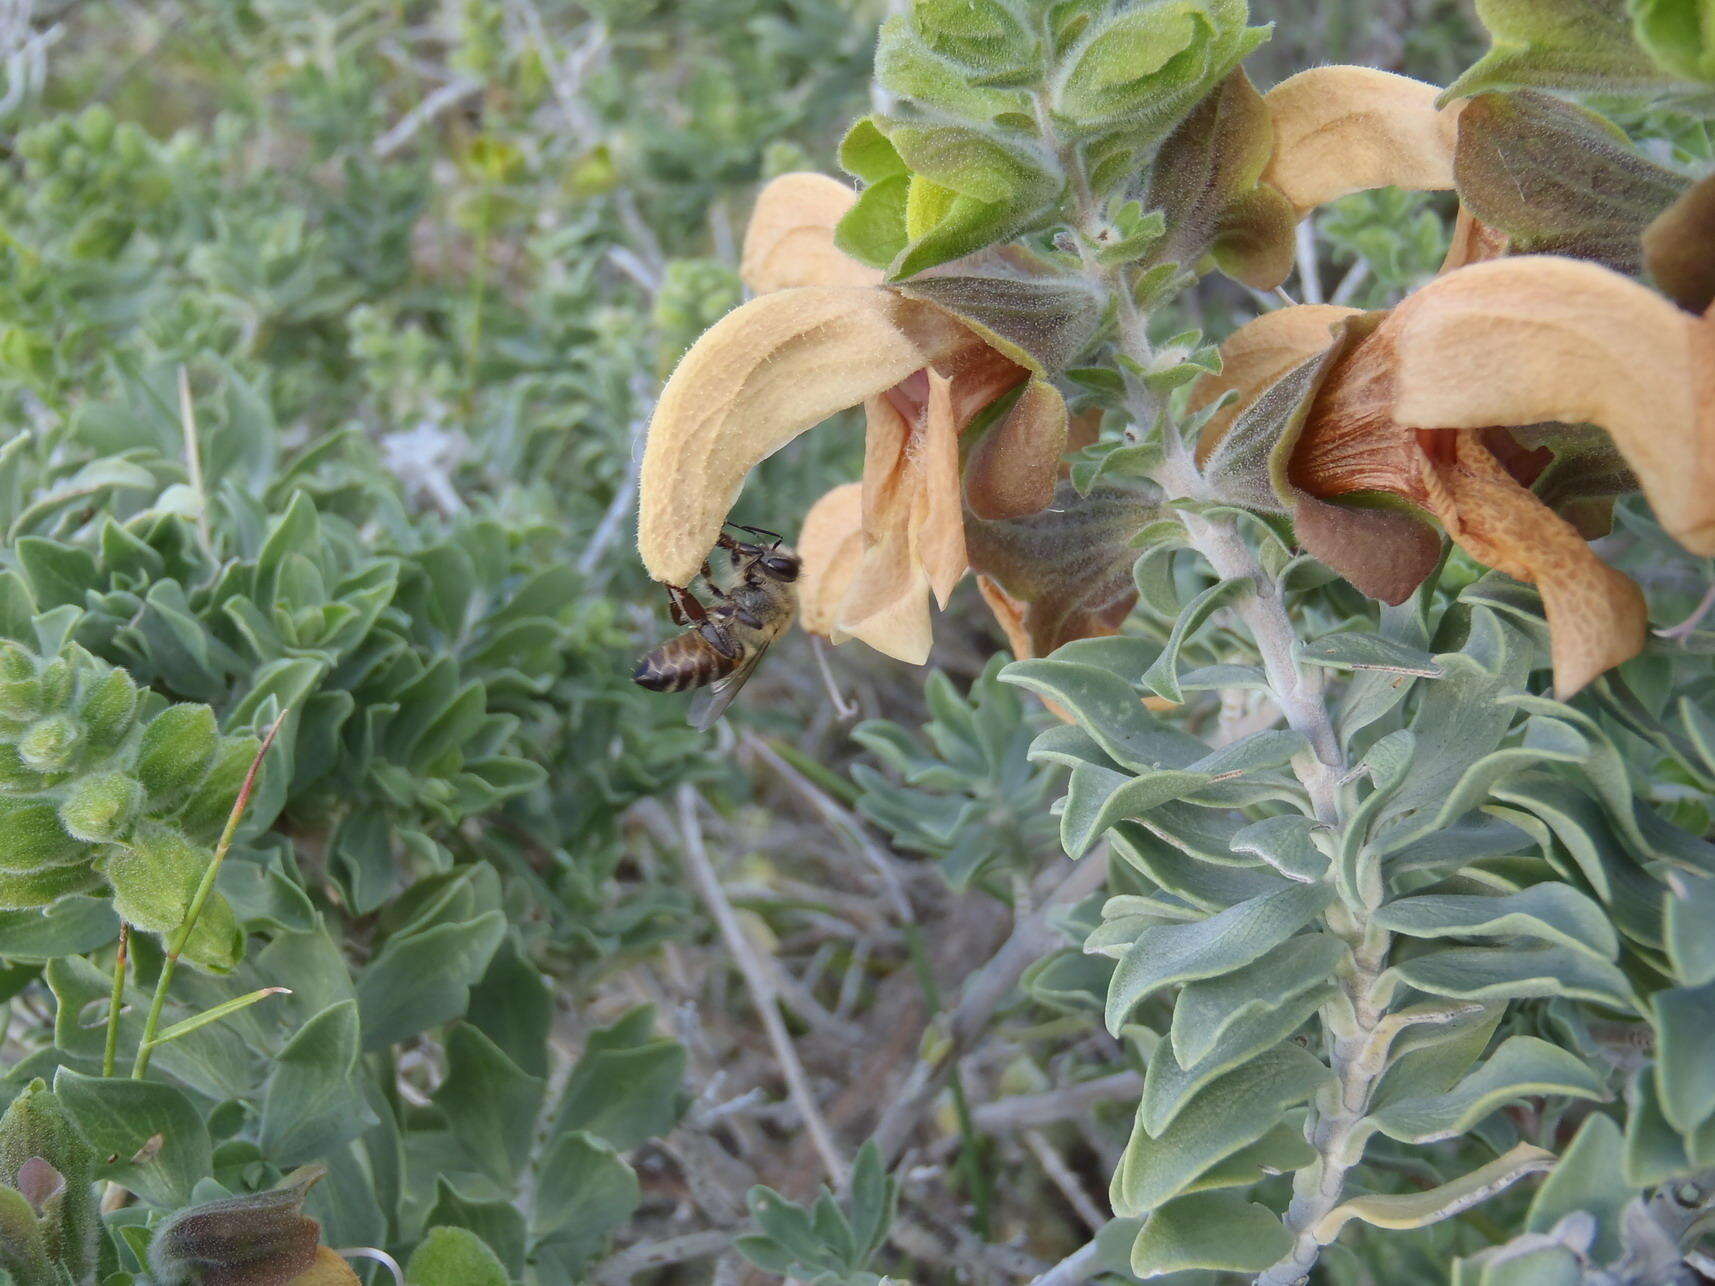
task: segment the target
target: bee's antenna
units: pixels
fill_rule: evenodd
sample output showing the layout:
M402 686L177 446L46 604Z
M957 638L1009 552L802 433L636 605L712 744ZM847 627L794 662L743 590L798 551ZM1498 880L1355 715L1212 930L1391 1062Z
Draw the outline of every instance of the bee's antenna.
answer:
M723 525L756 537L771 539L776 547L784 543L784 537L779 533L766 529L731 522L727 522Z

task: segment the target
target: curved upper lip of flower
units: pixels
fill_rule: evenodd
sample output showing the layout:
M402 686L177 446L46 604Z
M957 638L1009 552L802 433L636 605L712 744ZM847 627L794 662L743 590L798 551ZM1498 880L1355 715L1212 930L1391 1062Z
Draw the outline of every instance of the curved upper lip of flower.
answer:
M652 577L679 586L694 579L751 468L806 429L842 409L864 404L868 422L857 569L846 581L843 605L828 627L920 662L928 650L926 612L904 611L898 601L931 588L942 604L966 569L959 435L998 396L1029 381L1029 391L973 452L963 478L975 504L1001 513L1046 505L1067 428L1064 404L1052 386L1038 379L1006 340L947 305L880 283L880 274L842 255L833 244L833 227L855 199L849 189L822 175L796 174L777 179L761 194L744 242L743 273L758 294L698 339L669 380L650 423L640 482L639 550ZM805 601L819 600L814 558L806 575Z

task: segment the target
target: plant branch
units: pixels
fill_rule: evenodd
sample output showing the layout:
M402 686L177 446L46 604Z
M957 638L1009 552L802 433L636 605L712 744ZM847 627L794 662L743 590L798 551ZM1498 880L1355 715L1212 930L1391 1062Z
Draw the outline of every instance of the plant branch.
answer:
M1369 925L1369 908L1343 899L1329 913L1329 927L1350 944L1354 965L1342 979L1342 994L1322 1010L1335 1084L1310 1108L1305 1133L1318 1159L1295 1174L1294 1193L1284 1222L1294 1241L1287 1255L1257 1278L1258 1286L1292 1286L1305 1280L1321 1254L1314 1228L1338 1204L1355 1158L1349 1143L1386 1061L1362 1057L1383 1011L1372 999L1391 939ZM1346 823L1345 759L1334 728L1321 672L1297 663L1298 636L1280 584L1269 575L1231 517L1180 510L1190 544L1223 580L1247 579L1252 589L1232 607L1258 650L1271 695L1290 727L1304 736L1313 753L1294 758L1293 770L1305 789L1314 818L1337 833ZM1072 179L1077 238L1086 272L1113 297L1119 320L1114 344L1127 363L1146 367L1152 355L1124 272L1101 264L1094 251L1106 224L1085 179ZM1168 426L1162 433L1166 458L1154 476L1169 500L1209 500L1188 444ZM1148 434L1159 413L1159 400L1128 375L1126 404L1136 435ZM1307 292L1319 293L1308 245L1300 239L1300 264ZM1082 159L1074 146L1061 145L1061 159L1074 174L1081 173Z
M130 931L130 924L121 919L119 930L109 1008L107 1016L102 1075L106 1079L115 1075L120 1018L123 1006L127 967Z
M1075 1286L1088 1281L1100 1271L1101 1252L1098 1243L1092 1240L1075 1252L1035 1278L1030 1286Z
M953 1071L958 1062L1030 965L1059 942L1059 934L1050 921L1053 912L1094 892L1107 878L1107 861L1102 853L1093 853L1082 859L1031 913L1016 924L1011 935L990 960L965 980L958 1003L947 1020L947 1041L938 1057L918 1061L872 1135L885 1163L894 1159L909 1133Z

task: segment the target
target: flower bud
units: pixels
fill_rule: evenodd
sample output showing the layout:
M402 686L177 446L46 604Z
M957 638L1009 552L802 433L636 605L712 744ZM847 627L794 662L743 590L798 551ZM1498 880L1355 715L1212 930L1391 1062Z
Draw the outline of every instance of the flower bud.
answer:
M115 667L109 670L91 685L81 711L86 733L90 744L105 749L117 746L129 730L136 710L138 695L136 685L123 669Z
M88 892L100 886L100 878L90 865L77 864L46 867L30 873L16 874L0 871L0 910L18 910L44 907L69 894Z
M27 1086L0 1117L0 1180L23 1198L34 1215L46 1254L70 1273L66 1280L83 1281L93 1266L98 1219L93 1190L96 1156L75 1129L40 1079Z
M132 822L141 812L146 796L141 783L124 773L110 772L82 778L72 785L60 805L59 816L62 825L72 836L94 843L104 843L124 838L129 832Z
M37 721L28 728L18 742L19 756L27 767L46 774L63 773L73 767L82 739L82 727L76 719L61 712Z
M1690 81L1715 82L1715 23L1711 20L1708 0L1631 0L1634 31L1639 43L1657 64L1674 75Z
M407 1286L507 1286L510 1280L504 1267L492 1250L477 1234L463 1227L443 1226L430 1229L412 1255L406 1267Z
M244 933L230 904L219 893L213 893L206 901L196 924L183 949L183 958L212 972L225 973L234 968L244 955Z
M70 661L63 657L56 657L42 667L39 678L41 686L43 709L52 711L62 708L70 701L76 677Z
M1073 125L1086 131L1119 128L1159 137L1179 121L1267 35L1264 30L1246 28L1248 11L1245 0L1159 0L1124 7L1104 20L1094 22L1067 55L1055 91L1055 110Z
M169 827L147 822L139 826L130 844L111 846L103 860L104 872L113 889L115 908L124 919L147 931L164 934L176 931L183 919L202 873L212 856Z
M0 798L0 871L31 872L72 862L85 852L85 846L65 831L52 804L44 800Z
M172 1215L160 1225L149 1248L149 1269L162 1286L183 1286L194 1281L205 1286L244 1282L288 1282L314 1265L320 1238L320 1225L301 1211L309 1187L326 1171L321 1167L306 1167L273 1190L222 1199L191 1207Z
M1014 7L1000 0L915 0L910 16L919 38L933 51L974 73L989 76L1009 72L1017 73L1037 59L1037 40Z
M151 796L170 796L191 788L202 778L215 752L218 732L213 711L206 705L181 704L169 707L150 722L143 733L136 764L136 774Z
M216 839L229 817L238 793L259 749L259 741L253 737L223 737L215 755L213 765L187 801L178 818L181 829L194 839L212 841Z

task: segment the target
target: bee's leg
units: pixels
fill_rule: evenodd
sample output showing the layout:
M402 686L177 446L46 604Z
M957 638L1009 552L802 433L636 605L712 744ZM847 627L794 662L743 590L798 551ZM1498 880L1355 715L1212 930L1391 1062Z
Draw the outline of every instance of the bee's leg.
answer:
M720 621L708 616L696 626L700 635L719 655L729 660L735 659L740 655L740 650Z
M674 623L682 626L699 625L706 620L707 613L700 601L685 588L674 586L667 586L670 616Z

